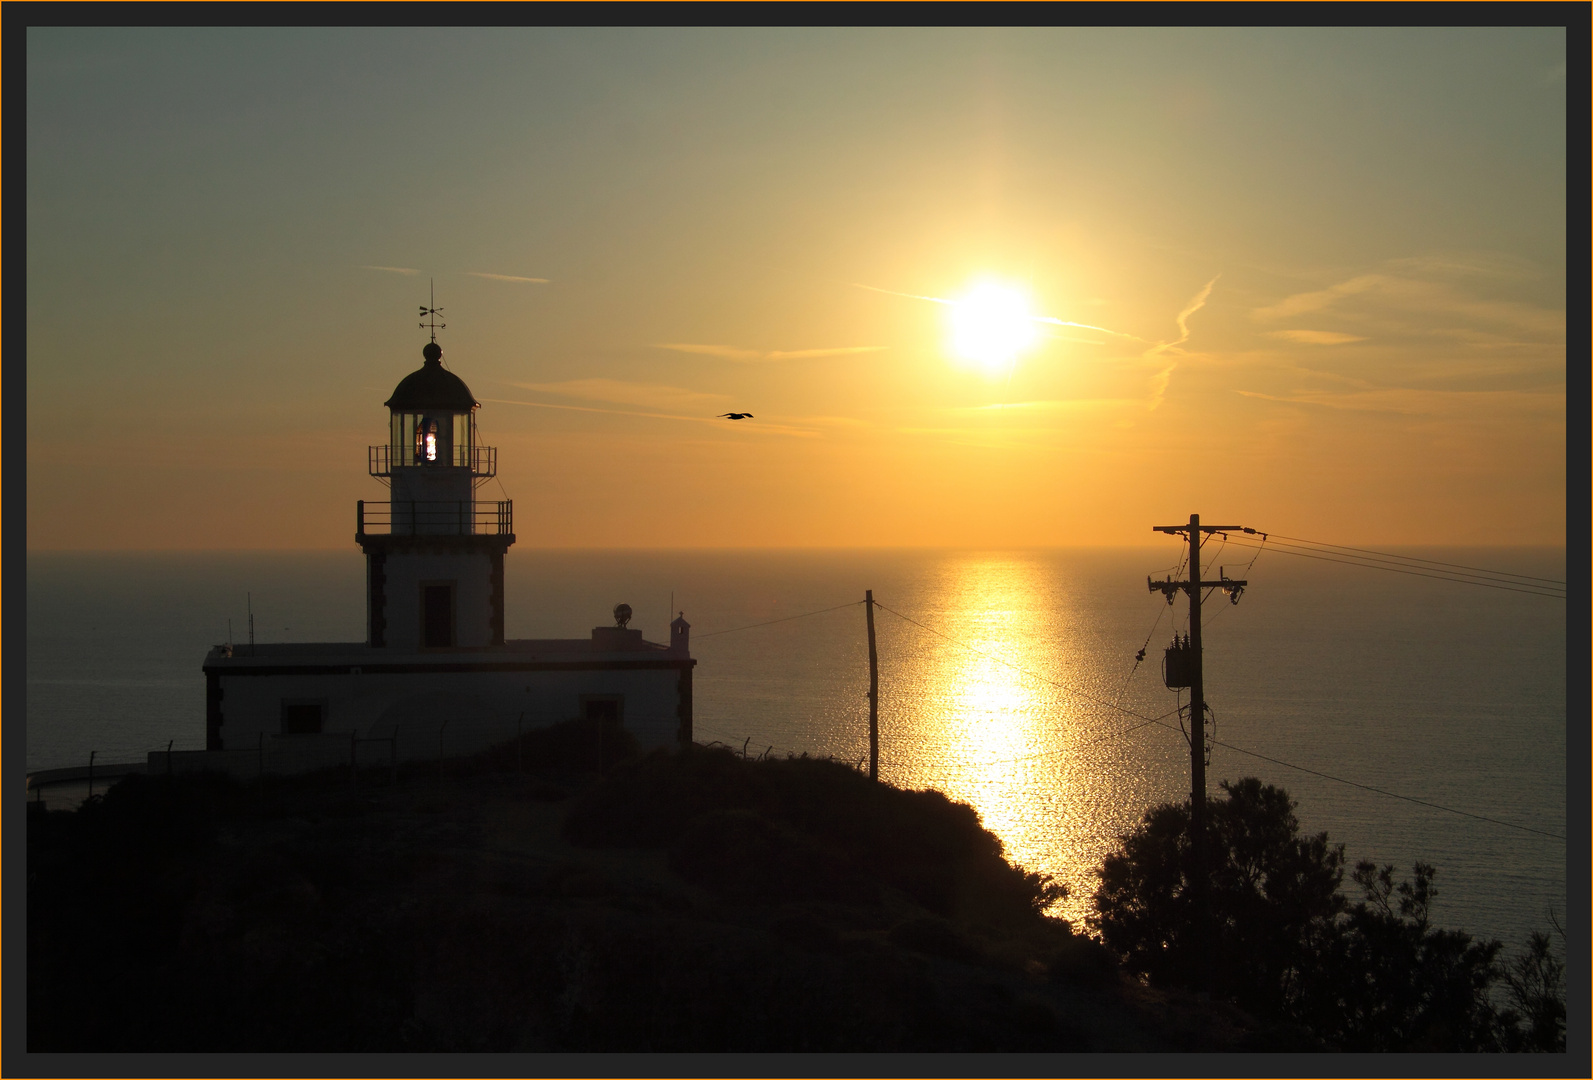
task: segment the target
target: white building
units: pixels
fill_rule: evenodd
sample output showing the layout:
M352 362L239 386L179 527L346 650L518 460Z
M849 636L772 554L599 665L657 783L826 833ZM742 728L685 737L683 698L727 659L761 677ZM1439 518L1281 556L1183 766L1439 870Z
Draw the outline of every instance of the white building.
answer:
M234 771L293 772L352 759L371 763L472 753L534 728L580 717L616 722L647 748L689 742L692 735L692 668L688 625L682 615L671 624L668 644L651 643L623 623L594 629L589 639L505 640L504 554L514 540L512 503L477 501L474 489L496 473L496 450L476 443L475 401L464 381L441 365L442 349L434 341L423 348L424 365L401 381L386 404L391 417L387 443L368 448L369 473L390 486L388 502L359 501L356 537L367 563L366 641L359 643L299 643L217 646L205 658L207 714L205 752L151 755L151 769L224 767Z

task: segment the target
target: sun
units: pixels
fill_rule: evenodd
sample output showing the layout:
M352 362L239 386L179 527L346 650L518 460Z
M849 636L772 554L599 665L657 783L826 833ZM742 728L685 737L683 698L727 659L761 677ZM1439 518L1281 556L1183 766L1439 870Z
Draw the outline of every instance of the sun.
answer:
M955 354L991 375L1004 375L1010 372L1018 356L1033 345L1037 337L1035 320L1030 311L1027 295L1019 288L994 282L982 282L973 287L959 299L950 302L952 335L951 348Z

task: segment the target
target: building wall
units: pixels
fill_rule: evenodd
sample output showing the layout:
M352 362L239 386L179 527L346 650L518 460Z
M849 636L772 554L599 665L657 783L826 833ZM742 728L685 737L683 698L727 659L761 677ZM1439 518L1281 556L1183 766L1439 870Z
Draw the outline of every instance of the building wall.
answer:
M397 466L391 469L390 488L395 520L402 520L401 504L407 501L434 502L473 501L473 478L469 468L448 466Z
M246 751L262 748L275 759L297 755L310 762L324 755L310 744L331 742L346 747L351 736L361 739L396 738L399 761L469 754L513 738L520 732L580 717L585 697L622 697L621 724L645 749L676 744L682 731L681 694L690 695L690 668L610 669L606 670L342 674L218 675L220 724L211 750ZM321 736L282 734L283 702L324 702ZM390 751L384 745L379 752L383 760Z
M422 610L421 591L423 584L453 583L454 589L455 618L454 625L456 647L482 647L494 644L493 565L492 553L481 549L467 550L423 549L414 551L390 550L384 556L382 568L383 615L385 622L382 644L388 648L405 651L420 648Z

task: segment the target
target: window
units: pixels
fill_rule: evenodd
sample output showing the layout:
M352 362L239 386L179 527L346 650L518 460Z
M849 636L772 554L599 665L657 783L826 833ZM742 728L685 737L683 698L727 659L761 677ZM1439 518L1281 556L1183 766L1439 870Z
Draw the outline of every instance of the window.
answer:
M303 701L283 700L281 707L281 734L286 735L310 735L322 733L323 727L325 703L321 701Z
M436 421L428 417L423 417L417 425L415 435L415 456L417 463L425 462L430 463L436 462L438 454L438 434Z
M582 717L588 721L593 721L605 726L612 727L619 725L623 718L623 695L581 695Z

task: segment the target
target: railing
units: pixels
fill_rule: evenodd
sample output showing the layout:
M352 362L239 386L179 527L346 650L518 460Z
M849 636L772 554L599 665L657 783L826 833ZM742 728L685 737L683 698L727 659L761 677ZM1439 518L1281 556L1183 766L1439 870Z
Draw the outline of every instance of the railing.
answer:
M411 446L400 447L395 455L393 446L385 444L368 446L368 468L372 477L391 477L393 467L469 467L473 477L486 479L496 475L496 448L488 446L465 447L456 445L450 448L445 460L433 462L418 458Z
M393 502L368 502L361 499L358 504L358 536L375 535L508 535L513 533L512 501L482 502L469 500L455 501L429 501L401 500Z

